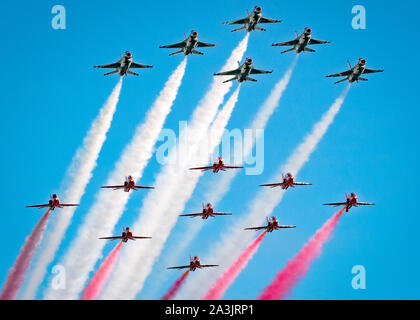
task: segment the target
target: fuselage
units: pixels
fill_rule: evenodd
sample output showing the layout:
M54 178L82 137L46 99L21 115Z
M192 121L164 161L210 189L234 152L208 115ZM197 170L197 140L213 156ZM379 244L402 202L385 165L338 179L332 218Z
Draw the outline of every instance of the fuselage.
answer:
M238 75L238 80L240 83L244 81L246 81L247 78L251 72L253 68L252 60L251 59L247 59L245 63L242 64L240 68L240 72Z
M131 54L129 55L126 54L125 56L121 58L119 62L120 64L121 65L117 68L118 70L119 75L122 76L126 74L130 67L133 61Z
M194 258L194 259L190 261L190 271L195 271L196 269L201 267L201 264L200 259L196 258Z
M295 49L296 53L300 53L304 51L304 50L310 42L312 38L312 33L307 31L304 31L299 37L298 42L295 46Z
M202 219L207 219L211 216L213 216L213 211L214 213L213 207L211 205L207 205L207 207L204 207L202 213Z
M288 173L283 178L283 182L282 189L286 190L290 187L294 187L294 176L292 174Z
M268 221L267 230L267 232L273 232L274 230L278 230L279 228L278 220L276 218L272 218L274 219Z
M366 68L366 64L365 60L360 60L357 65L352 69L352 73L348 76L348 80L349 82L353 82L358 81L360 77L364 72Z
M194 31L193 31L190 36L186 39L186 44L184 48L183 49L184 55L188 55L191 54L194 49L197 48L199 40L198 37L198 33Z
M55 208L60 206L60 202L59 198L55 195L53 195L52 199L49 200L49 209L53 211Z
M261 8L256 8L248 17L249 21L246 25L246 29L248 32L253 31L254 31L262 16L262 12Z
M124 183L124 190L125 192L129 192L135 185L135 182L132 178L127 180Z
M358 199L356 195L354 194L350 194L352 195L347 196L346 201L346 206L345 204L346 212L350 212L349 211L353 206L357 206Z

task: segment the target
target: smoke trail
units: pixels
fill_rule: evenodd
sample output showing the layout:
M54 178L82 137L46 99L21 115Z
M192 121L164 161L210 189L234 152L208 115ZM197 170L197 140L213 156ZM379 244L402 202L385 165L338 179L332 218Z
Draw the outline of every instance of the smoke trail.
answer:
M50 210L47 210L35 227L30 235L26 238L24 246L22 247L19 255L15 262L14 266L9 270L9 273L0 295L0 300L12 300L16 299L19 290L25 279L26 273L29 267L32 260L34 254L41 241L43 233L47 225L50 214Z
M221 277L216 280L216 282L206 295L201 300L221 300L226 291L235 280L240 273L246 266L251 259L257 251L262 241L266 234L266 232L264 232L251 243L242 253L239 257Z
M83 224L79 229L75 239L72 243L61 264L65 267L68 281L66 290L54 290L49 287L45 294L45 299L76 299L83 288L86 281L96 262L100 257L105 243L100 241L92 241L92 229L98 234L110 234L125 209L130 193L101 189L96 196L96 201L90 209ZM185 58L171 75L147 114L144 122L137 127L133 138L123 151L113 171L109 174L106 185L120 183L124 176L130 174L137 180L141 178L144 169L153 153L153 148L176 97L186 68L187 59Z
M122 85L122 77L119 81L92 124L90 129L84 139L82 146L78 148L70 166L67 171L64 184L66 185L63 199L68 203L79 203L92 176L92 173L97 164L98 157L104 143L114 115L119 98ZM34 299L38 287L44 278L48 267L55 255L74 214L76 207L63 208L60 214L55 216L52 221L51 228L47 230L46 235L41 245L41 251L38 257L35 267L32 271L27 284L23 295L23 299Z
M284 75L276 84L268 97L260 107L252 123L247 128L254 129L252 130L260 129L264 130L270 118L279 105L282 96L290 80L299 56L297 54L291 65ZM205 193L204 198L215 206L229 190L232 182L239 172L238 170L233 170L224 173L219 179L218 186L216 189L212 184ZM190 223L188 229L176 243L172 245L172 250L170 250L170 254L167 258L168 264L172 264L178 255L185 250L193 240L198 235L204 224L196 222L198 223ZM250 156L256 141L261 137L257 134L262 131L256 131L257 135L255 140L250 144L245 144L243 154L245 160Z
M186 279L190 271L191 270L187 270L186 272L181 275L182 276L178 278L168 291L161 299L162 300L172 300L173 298L179 290Z
M162 196L158 202L157 195L150 194L145 201L139 218L135 224L135 228L144 229L144 232L154 233L154 240L151 247L145 248L131 252L128 252L124 259L129 259L129 264L118 264L123 269L115 273L117 279L124 269L123 278L111 283L121 287L123 295L129 294L128 286L134 287L132 293L134 296L141 288L145 280L152 270L153 263L160 254L164 244L172 229L175 225L179 214L184 208L186 203L191 196L196 185L202 173L188 171L186 168L181 169L175 169L177 174L177 181L168 179L170 173L165 170L157 178L156 186L160 191L159 196ZM209 132L210 136L210 140L213 145L207 151L207 157L220 140L232 110L238 98L239 90L239 86L227 102L224 108L220 111ZM199 161L202 154L188 157L192 162ZM127 275L135 273L136 281L132 281L132 275L129 280ZM116 295L116 288L109 291L111 295ZM164 198L165 192L169 192L169 196ZM122 283L125 280L128 283L124 287ZM174 186L176 190L167 190Z
M98 296L111 273L119 256L123 242L119 242L115 247L101 265L98 270L94 275L86 288L83 293L81 300L95 300Z
M179 212L183 210L185 203L191 195L196 183L191 181L198 181L198 174L187 170L188 166L195 165L197 160L197 155L201 142L208 132L209 127L215 116L219 107L232 84L223 82L215 78L210 88L193 113L189 128L181 132L179 140L181 146L176 150L172 149L169 155L169 163L176 163L176 165L166 165L156 178L155 186L159 193L149 193L145 199L138 219L132 228L153 234L153 242L149 248L138 250L125 250L123 260L127 259L127 263L118 263L117 268L104 292L104 298L109 299L123 298L132 299L142 288L145 280L150 273L155 259L159 256L165 242L176 222ZM238 60L241 60L247 46L249 34L248 33L234 50L222 70L234 68ZM187 156L183 151L187 146L189 151ZM176 161L180 155L183 161ZM222 123L216 119L215 123ZM211 142L218 139L210 139ZM132 276L136 277L134 282ZM223 125L218 125L219 129Z
M288 261L286 267L278 273L272 283L264 289L263 293L256 299L261 300L276 300L285 299L287 296L296 285L306 274L309 269L312 262L322 254L322 247L329 239L339 220L343 213L345 208L343 208L325 223L299 252L292 260Z
M272 213L274 209L281 201L284 194L283 190L262 189L257 194L249 205L246 215L236 224L223 232L223 238L217 243L213 243L209 255L211 258L228 263L232 263L237 256L237 252L243 250L247 243L252 242L252 235L243 233L243 228L252 225L261 223L264 219ZM280 166L278 171L271 181L281 181L283 172L293 172L296 176L305 163L306 163L338 113L342 105L349 90L350 86L349 85L324 114L320 120L313 126L312 130L298 146L286 161L284 165ZM192 299L200 293L199 291L206 292L212 284L210 279L220 276L220 270L210 270L205 277L202 275L195 275L194 280L186 284L179 294L183 299Z

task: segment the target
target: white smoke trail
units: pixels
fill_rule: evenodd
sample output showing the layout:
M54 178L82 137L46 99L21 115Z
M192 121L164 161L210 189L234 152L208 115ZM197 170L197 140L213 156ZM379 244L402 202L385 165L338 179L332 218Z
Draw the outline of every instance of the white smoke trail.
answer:
M268 97L260 107L259 110L250 126L248 128L255 130L259 129L264 130L270 118L279 105L282 96L288 85L299 56L297 54L296 57L289 68L281 79L276 84ZM211 203L215 206L229 190L232 182L239 172L240 171L235 170L226 172L219 178L217 188L212 185L205 193L206 194L202 198ZM205 224L197 222L195 223L190 223L187 229L181 238L173 245L169 255L166 260L168 265L172 265L177 257L186 249L191 242L198 234L204 225ZM243 151L244 159L247 159L251 155L255 142L259 140L261 131L256 131L256 139L250 144L244 144L244 149Z
M284 75L276 84L268 97L260 107L259 110L250 126L246 127L253 130L260 129L265 129L269 119L278 107L282 96L288 85L299 56L297 54L291 65ZM163 258L164 260L163 264L168 265L174 265L177 259L197 236L205 224L200 221L189 221L187 228L180 238L174 243L170 243L170 249L168 249L168 255ZM203 199L213 204L215 207L218 203L228 191L233 180L240 171L232 170L223 173L219 178L217 189L212 185L205 193ZM244 160L250 156L256 141L258 141L260 131L256 131L256 137L252 144L245 144L243 152ZM162 283L166 280L165 276L160 275L158 279L154 282L152 287L149 291L149 295L153 295L160 287Z
M267 216L269 216L282 199L285 191L281 190L272 191L274 190L262 189L257 194L249 205L248 214L228 230L223 233L223 238L217 243L213 243L207 258L216 261L222 261L226 265L231 265L248 244L252 241L254 234L242 231L246 227L261 224ZM328 129L342 105L349 90L349 85L340 96L327 111L322 117L320 121L314 125L311 132L307 135L303 141L293 152L284 165L280 166L277 174L273 177L272 181L281 181L283 172L293 172L296 176L299 171L307 161ZM210 289L214 279L218 278L224 272L223 268L217 268L217 270L208 270L205 275L201 274L197 274L184 286L179 295L180 299L196 299L204 294ZM206 257L202 259L206 262Z
M178 161L177 165L167 165L156 178L156 189L159 189L159 194L150 193L144 202L138 218L133 227L144 232L153 232L153 243L146 250L126 248L122 259L125 263L119 263L103 295L104 299L133 299L142 288L147 277L151 272L154 261L159 256L165 242L176 222L179 212L183 210L185 203L189 198L199 178L200 173L188 171L188 166L204 160L197 156L202 153L200 149L201 143L208 133L209 127L214 118L221 103L233 83L224 83L216 77L210 89L194 111L190 127L182 132L179 140L182 145L176 150L171 150L169 163L174 163L173 160L178 158L181 153L184 161ZM239 87L226 104L215 123L218 129L210 132L213 136L209 141L215 143L220 140L226 125L237 99L239 92ZM222 70L235 68L237 61L241 59L247 47L249 35L248 33L232 53ZM188 156L185 156L182 151L189 148ZM220 130L220 138L216 137ZM207 157L213 150L215 146L208 153Z
M65 255L61 264L65 267L67 281L65 290L55 290L49 287L45 294L45 299L77 299L97 261L101 256L105 242L97 240L91 231L95 229L95 235L106 235L111 233L124 210L130 193L118 192L103 189L97 193L95 202L86 216L83 224L78 230L76 237ZM148 112L144 123L138 126L134 136L130 142L125 148L113 171L109 174L106 184L120 183L123 178L128 174L132 175L137 180L141 178L144 169L153 153L153 148L176 97L185 71L187 59L185 58L172 74Z
M71 203L79 203L92 176L92 173L97 164L98 157L104 143L114 115L119 98L122 85L122 77L117 84L96 118L93 122L90 129L84 139L82 145L78 149L67 172L65 180L64 202ZM74 214L76 207L69 207L61 210L59 214L52 217L51 226L48 230L41 245L41 251L35 266L28 278L27 284L23 295L23 299L34 299L38 288L45 276L48 266L53 259L56 253Z

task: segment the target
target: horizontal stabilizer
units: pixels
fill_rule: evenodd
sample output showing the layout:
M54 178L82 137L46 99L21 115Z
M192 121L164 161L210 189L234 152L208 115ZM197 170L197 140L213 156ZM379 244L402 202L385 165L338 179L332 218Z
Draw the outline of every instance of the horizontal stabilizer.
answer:
M195 54L203 55L205 53L200 52L196 50L192 50L192 53Z
M246 77L246 80L249 81L257 82L257 80L253 78L249 77Z
M127 70L127 74L138 76L140 74Z
M179 50L179 51L174 52L168 55L170 56L178 54L183 53L183 50Z
M233 32L238 31L246 28L246 26L242 26L242 27L235 29L230 32Z
M224 83L236 80L238 78L234 77L233 78L223 81L223 83Z
M347 80L347 78L345 78L343 79L338 81L333 84L337 84L343 82Z
M304 50L304 51L309 52L317 52L313 49L305 47Z
M106 76L112 74L118 73L118 70L114 70L116 71L109 72L103 75Z

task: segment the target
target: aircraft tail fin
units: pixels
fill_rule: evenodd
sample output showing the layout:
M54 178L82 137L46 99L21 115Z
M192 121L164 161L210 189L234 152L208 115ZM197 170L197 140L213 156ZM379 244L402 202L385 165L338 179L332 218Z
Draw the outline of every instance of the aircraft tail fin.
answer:
M352 69L352 67L349 61L347 61L347 63L350 69Z
M236 80L237 78L238 77L233 77L233 78L223 81L223 83L225 83Z
M249 77L246 77L246 80L249 81L257 82L257 80L253 78Z
M246 28L246 26L243 26L241 27L230 31L233 32L238 31Z
M293 46L292 48L282 51L281 54L283 54L294 50L295 49Z
M138 76L140 74L130 71L128 69L126 73L132 75Z
M112 74L118 73L118 70L114 70L114 71L109 72L103 75L106 76Z
M204 53L201 52L196 50L192 50L192 53L195 54L203 55Z
M178 54L183 53L183 50L179 50L179 51L174 52L168 55L170 56Z
M337 84L343 82L347 80L347 78L345 78L343 79L338 81L333 84Z
M298 39L299 37L299 35L297 31L295 31L295 34Z
M317 52L315 50L307 47L304 49L304 51L309 52Z

